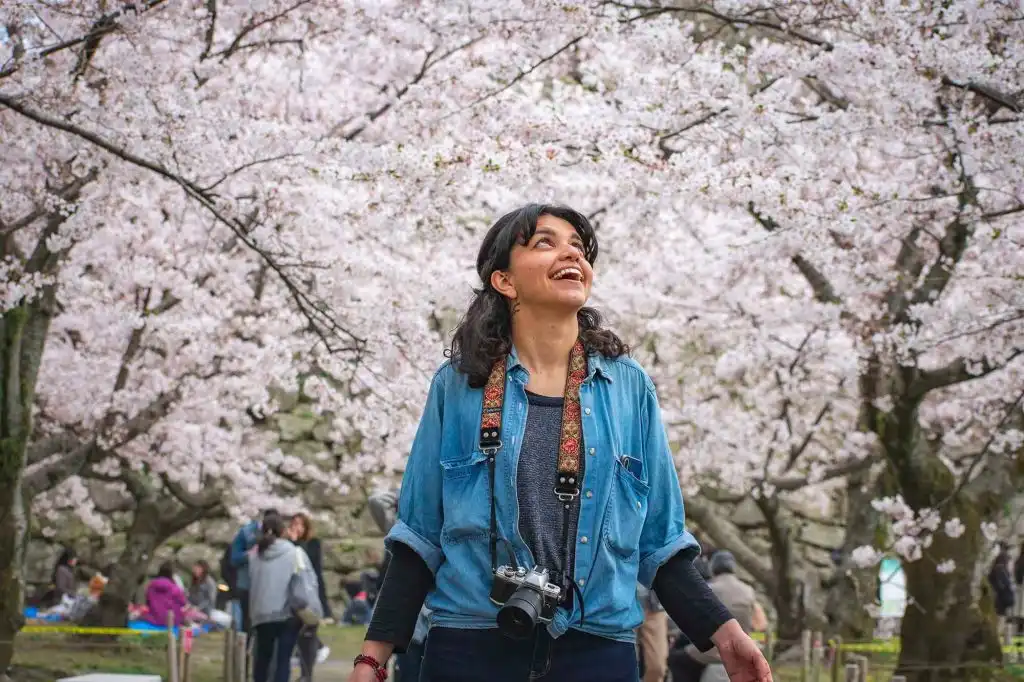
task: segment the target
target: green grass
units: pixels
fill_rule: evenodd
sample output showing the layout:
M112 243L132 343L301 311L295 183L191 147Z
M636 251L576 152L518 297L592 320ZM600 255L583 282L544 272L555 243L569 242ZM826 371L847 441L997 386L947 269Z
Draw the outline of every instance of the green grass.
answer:
M13 682L49 682L66 677L98 671L127 674L158 674L167 679L166 637L161 635L142 637L126 637L114 640L104 637L88 637L50 633L44 634L23 634L16 639ZM320 628L320 637L331 650L331 664L323 666L322 673L317 675L317 681L332 682L345 679L343 662L349 662L358 652L366 630L361 627L324 626ZM224 637L222 633L213 633L194 639L191 682L222 682L222 668Z

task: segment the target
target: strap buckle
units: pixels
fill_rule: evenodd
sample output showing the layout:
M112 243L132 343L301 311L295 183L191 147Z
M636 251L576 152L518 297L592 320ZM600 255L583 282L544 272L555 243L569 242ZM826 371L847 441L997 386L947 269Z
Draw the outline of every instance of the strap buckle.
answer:
M480 448L481 452L487 455L493 457L501 449L502 445L502 441L498 440L496 444L492 445L486 445L481 444Z
M555 489L555 493L558 500L564 503L571 502L577 497L578 497L580 492L579 488L576 488L569 492L564 492L556 487Z

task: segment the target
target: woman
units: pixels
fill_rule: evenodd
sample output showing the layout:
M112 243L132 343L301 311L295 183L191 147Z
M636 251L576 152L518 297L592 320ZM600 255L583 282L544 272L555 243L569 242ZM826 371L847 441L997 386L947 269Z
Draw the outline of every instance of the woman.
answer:
M250 584L249 595L249 611L255 639L253 659L253 682L289 682L291 658L299 632L289 600L289 587L299 561L295 553L302 551L287 539L284 521L275 510L264 514L259 541L248 560Z
M998 620L1000 637L1004 633L1006 620L1011 616L1015 602L1013 581L1011 575L1011 566L1009 550L1006 544L1000 543L998 553L990 569L988 577L993 593L994 607Z
M185 593L175 580L172 563L168 561L161 564L158 568L157 577L150 582L146 590L146 597L147 613L144 619L154 625L164 627L168 626L169 614L173 614L173 621L175 626L183 625L185 618L185 609L188 603Z
M77 557L73 549L65 547L59 556L53 570L52 579L53 586L46 603L51 606L61 604L65 597L74 598L77 592L77 581L75 570L77 563Z
M332 617L324 583L322 569L322 547L319 539L314 537L311 518L306 513L298 513L292 517L289 528L289 536L292 542L303 549L309 558L318 582L319 594L325 618ZM312 678L312 671L315 663L325 661L331 650L321 644L316 627L303 627L299 625L300 630L297 644L302 682L310 682Z
M212 575L209 563L201 559L192 566L191 581L188 594L188 600L196 614L197 620L210 622L219 627L228 627L231 622L231 616L226 612L216 608L217 592L217 584Z
M772 676L758 649L701 578L692 563L700 548L685 529L681 494L652 381L587 303L599 244L585 216L568 208L532 204L503 216L486 234L476 262L482 284L454 336L449 359L434 376L402 482L398 520L386 539L393 555L367 636L350 681L384 680L386 659L408 646L423 599L432 612L420 677L434 682L552 680L563 682L637 682L634 629L643 621L635 590L637 581L655 589L667 612L702 650L717 645L735 681L763 682ZM550 587L515 591L516 582L534 566L547 571Z

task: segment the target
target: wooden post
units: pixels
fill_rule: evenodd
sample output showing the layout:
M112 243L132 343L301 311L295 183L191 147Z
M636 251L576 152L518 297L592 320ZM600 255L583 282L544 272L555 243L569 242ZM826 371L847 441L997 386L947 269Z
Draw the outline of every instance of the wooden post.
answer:
M223 662L223 682L235 682L234 675L234 662L235 634L233 620L224 633Z
M180 682L178 671L178 663L177 644L174 630L175 620L173 612L168 612L167 617L167 651L168 673L168 682Z
M855 663L845 664L845 682L860 682L859 675L859 666Z
M857 661L860 669L860 678L863 682L867 682L869 678L869 660L867 656L860 656Z
M234 653L235 657L234 666L235 682L247 682L246 678L248 670L247 659L247 634L243 632L237 632L235 639L235 649Z
M801 661L800 682L810 682L811 638L811 632L808 630L803 630L801 634Z
M771 663L774 657L775 637L773 630L769 627L765 633L765 641L763 653L767 661Z
M812 643L810 667L810 678L811 682L820 682L822 667L823 652L822 632L814 632L812 638Z
M191 661L193 641L193 632L190 626L187 630L183 624L181 632L182 638L182 644L181 649L182 653L181 672L181 682L192 682L191 667Z
M844 682L841 678L843 661L842 642L842 637L837 635L833 640L834 645L833 650L833 657L831 663L831 673L830 678L831 682Z

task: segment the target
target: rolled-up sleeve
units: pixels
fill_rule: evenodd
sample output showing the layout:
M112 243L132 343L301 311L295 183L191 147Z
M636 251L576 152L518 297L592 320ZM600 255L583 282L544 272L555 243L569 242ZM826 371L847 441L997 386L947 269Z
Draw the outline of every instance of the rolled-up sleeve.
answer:
M442 561L441 532L443 523L442 482L440 462L446 365L433 378L423 414L416 433L403 477L398 504L398 520L388 533L385 542L388 547L397 542L404 544L417 553L435 575Z
M653 384L648 378L646 388L642 413L643 417L645 450L644 457L650 491L648 511L640 537L640 561L638 580L643 586L650 588L659 568L678 552L691 547L698 547L696 539L686 530L684 504L677 473L661 416L661 411Z

